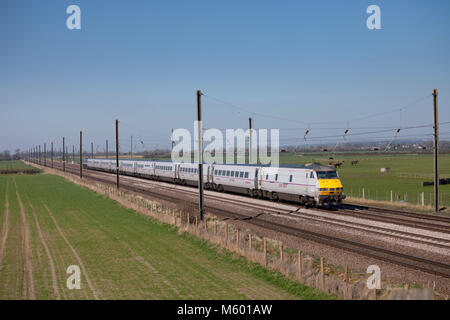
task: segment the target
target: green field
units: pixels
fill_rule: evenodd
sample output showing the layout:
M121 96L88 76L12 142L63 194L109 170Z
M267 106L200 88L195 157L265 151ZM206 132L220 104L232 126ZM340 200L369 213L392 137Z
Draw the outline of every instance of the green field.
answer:
M413 204L421 203L421 193L424 193L425 205L434 205L434 190L433 186L422 187L422 182L431 182L434 178L433 170L434 170L433 154L424 154L390 153L377 152L372 154L364 153L340 153L331 155L331 153L280 153L280 164L304 164L316 162L326 166L332 161L344 162L338 171L344 186L344 192L350 197L361 198L364 192L365 199L390 201L390 193L393 192L393 201L402 201ZM450 154L441 154L439 158L440 164L440 178L450 178ZM440 185L440 202L442 206L450 207L450 185ZM380 168L390 168L389 173L381 173ZM351 161L359 161L358 165L352 166Z
M258 265L218 249L204 241L185 234L180 235L175 228L158 222L151 218L124 208L114 201L53 175L41 174L37 175L0 175L0 299L211 299L327 299L327 295L287 279ZM69 290L66 285L68 277L67 268L72 265L78 265L81 271L81 289Z
M3 160L1 161L0 162L0 170L21 170L32 169L34 168L26 164L20 160Z
M392 190L394 195L394 200L402 200L411 203L417 203L419 194L425 192L425 205L432 205L433 190L433 186L422 187L422 182L427 181L433 181L433 156L429 154L359 154L347 155L343 154L333 155L333 160L329 160L329 155L312 155L290 154L280 154L280 163L289 164L302 164L318 162L324 165L328 165L330 161L345 161L338 171L344 186L344 191L347 195L355 197L362 197L362 188L364 188L365 198L376 200L385 200L390 201L390 191ZM439 159L440 161L440 178L450 178L450 154L442 154ZM450 185L440 185L441 200L441 204L450 207ZM389 173L381 173L379 168L390 168ZM352 167L351 162L355 160L359 161L358 165ZM395 197L398 193L398 198Z

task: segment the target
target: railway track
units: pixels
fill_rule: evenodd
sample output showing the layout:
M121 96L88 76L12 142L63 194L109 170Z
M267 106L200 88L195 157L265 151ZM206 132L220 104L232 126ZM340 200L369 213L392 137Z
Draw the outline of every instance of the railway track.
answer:
M445 263L386 249L355 241L340 238L280 223L263 219L264 214L280 214L280 209L265 208L264 211L253 215L248 215L237 213L233 210L226 209L206 205L205 210L227 219L243 221L265 229L297 237L358 254L415 269L447 278L450 278L450 265ZM128 182L121 185L121 188L134 192L149 194L157 198L167 201L180 202L179 196L174 196L155 192L139 183L132 181L130 177L124 176L120 176ZM114 186L115 182L114 176L107 174L103 177L91 174L91 172L85 172L88 178ZM261 209L261 206L254 205L250 205L239 202L240 206L256 209ZM73 173L78 175L79 171L71 166L66 166L66 171ZM434 241L442 239L433 239L429 237L428 241ZM295 214L295 211L291 212L285 212L285 214ZM112 179L106 178L109 175ZM180 188L175 191L180 192ZM58 169L61 167L57 164ZM431 228L428 224L426 227ZM184 190L181 192L188 192Z

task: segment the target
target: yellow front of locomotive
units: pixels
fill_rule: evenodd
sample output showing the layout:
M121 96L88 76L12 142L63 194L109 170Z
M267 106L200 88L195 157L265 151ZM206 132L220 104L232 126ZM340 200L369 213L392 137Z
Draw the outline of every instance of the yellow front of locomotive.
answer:
M337 204L341 203L344 198L345 200L345 195L343 195L343 186L339 177L335 170L323 170L319 171L315 171L317 176L319 185L319 194L318 198L320 204Z

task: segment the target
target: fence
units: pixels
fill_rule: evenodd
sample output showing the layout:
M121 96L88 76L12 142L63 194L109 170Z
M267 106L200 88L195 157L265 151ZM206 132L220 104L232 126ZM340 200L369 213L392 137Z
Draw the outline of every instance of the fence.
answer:
M365 188L361 188L355 189L351 188L350 190L346 190L346 195L353 198L364 200L382 201L387 202L401 204L410 204L419 206L424 207L434 207L434 192L401 192L393 190L385 190L381 191L370 189ZM440 192L439 197L439 202L441 206L446 207L450 207L450 192Z
M143 197L127 191L119 190L115 187L79 178L70 174L61 172L53 169L45 168L47 171L64 177L68 180L88 188L100 194L105 195L121 204L138 212L152 217L161 222L177 226L180 233L187 232L244 257L271 270L277 271L292 280L337 296L344 299L369 299L386 298L391 295L390 287L380 290L369 290L366 285L368 275L364 273L352 272L347 265L343 267L327 264L324 258L292 248L286 247L282 242L262 236L211 215L205 215L204 221L200 221L197 217L197 207L189 203L181 201L177 203L169 205ZM406 283L406 288L410 287Z

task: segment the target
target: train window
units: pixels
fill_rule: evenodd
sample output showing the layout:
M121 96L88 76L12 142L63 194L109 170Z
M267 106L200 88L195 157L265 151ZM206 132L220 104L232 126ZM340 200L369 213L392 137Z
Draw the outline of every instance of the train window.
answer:
M275 181L279 180L278 179L278 174L276 174L275 177Z
M248 178L249 174L248 172L245 172L245 178Z
M244 172L240 172L240 177L243 178L244 174Z
M314 179L314 174L312 171L310 174L310 178L313 179Z
M236 172L232 171L231 172L231 177L234 177L234 173Z
M319 179L334 179L338 178L337 175L338 174L334 171L326 171L324 172L317 172L318 178Z
M227 170L227 174L225 175L230 176L230 172L231 171Z
M292 182L293 176L291 174L290 177L289 182Z
M267 173L266 176L266 180L268 180L269 175Z
M214 174L217 175L217 170L214 170Z

